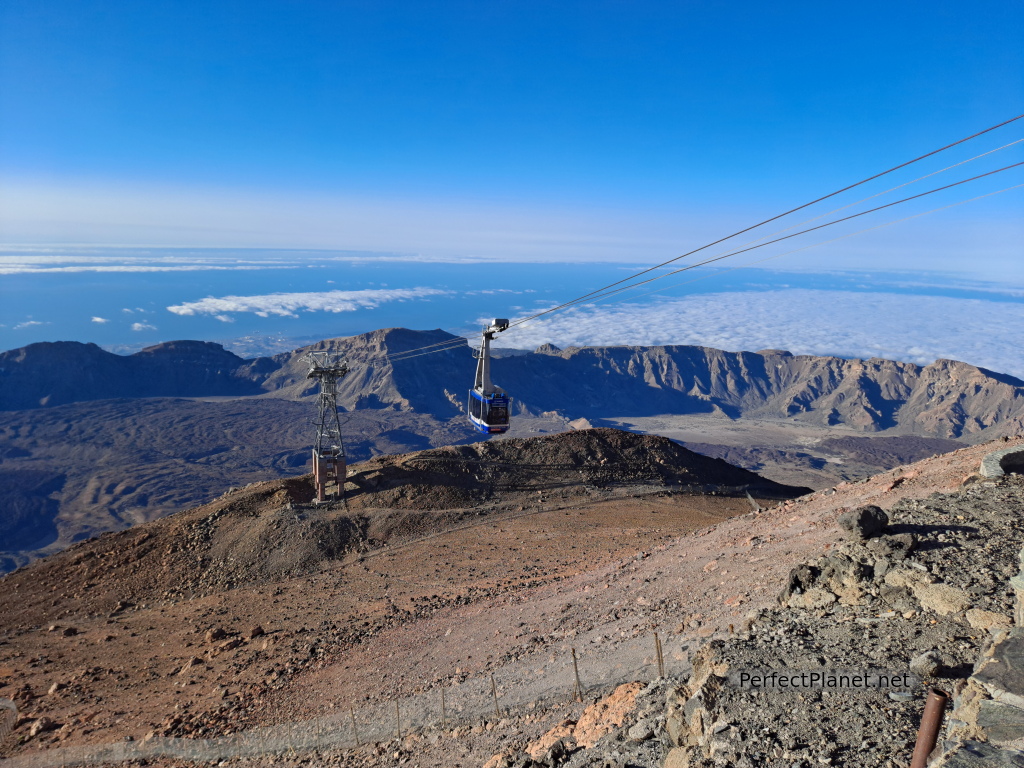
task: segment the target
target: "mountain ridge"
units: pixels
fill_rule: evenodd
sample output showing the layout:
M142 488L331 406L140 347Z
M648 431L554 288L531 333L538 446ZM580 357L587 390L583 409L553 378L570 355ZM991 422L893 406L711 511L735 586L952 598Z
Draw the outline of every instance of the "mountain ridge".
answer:
M826 427L842 424L866 432L896 430L922 436L967 439L996 425L1011 433L1024 428L1024 381L956 360L940 359L926 366L877 358L863 359L791 354L785 351L731 352L700 346L666 345L557 348L546 344L534 352L502 358L493 375L513 395L516 411L529 415L557 411L573 418L601 418L618 414L704 413L737 418L750 417L792 419ZM17 410L116 397L167 397L268 396L298 401L314 395L316 383L306 379L303 357L308 351L330 351L347 356L352 370L339 384L338 403L345 410L394 407L450 418L461 414L474 365L469 343L395 362L387 356L461 338L443 331L417 331L395 328L324 341L276 356L245 360L210 342L178 341L157 345L128 356L115 355L92 345L69 342L40 343L0 354L0 410Z

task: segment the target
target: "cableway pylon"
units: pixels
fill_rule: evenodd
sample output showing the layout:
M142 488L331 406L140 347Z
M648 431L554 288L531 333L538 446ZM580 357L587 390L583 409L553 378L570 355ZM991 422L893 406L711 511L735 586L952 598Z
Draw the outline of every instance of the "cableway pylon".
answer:
M321 503L327 501L329 495L338 498L342 497L347 474L346 460L337 408L337 384L349 371L347 360L328 352L311 352L302 357L309 365L307 377L319 381L319 391L317 401L317 429L313 452L313 473L316 492L316 502Z

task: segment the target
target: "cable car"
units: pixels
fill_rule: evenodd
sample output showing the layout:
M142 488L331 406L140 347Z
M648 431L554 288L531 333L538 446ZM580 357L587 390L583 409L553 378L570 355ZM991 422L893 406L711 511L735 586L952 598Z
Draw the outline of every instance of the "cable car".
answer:
M470 422L477 431L486 434L504 433L510 428L510 409L511 397L492 383L490 376L490 343L496 333L506 330L510 324L508 319L493 319L491 324L483 329L481 345L474 355L478 359L474 387L469 392L467 409Z

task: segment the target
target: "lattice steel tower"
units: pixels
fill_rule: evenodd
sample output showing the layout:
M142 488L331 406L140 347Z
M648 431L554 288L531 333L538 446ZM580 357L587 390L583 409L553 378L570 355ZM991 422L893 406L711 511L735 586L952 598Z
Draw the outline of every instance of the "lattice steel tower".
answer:
M316 440L313 449L313 471L318 502L327 501L328 493L341 497L346 477L346 462L337 407L337 382L349 372L347 361L339 356L324 352L308 352L303 359L309 363L307 378L318 379L320 387L317 403L318 412Z

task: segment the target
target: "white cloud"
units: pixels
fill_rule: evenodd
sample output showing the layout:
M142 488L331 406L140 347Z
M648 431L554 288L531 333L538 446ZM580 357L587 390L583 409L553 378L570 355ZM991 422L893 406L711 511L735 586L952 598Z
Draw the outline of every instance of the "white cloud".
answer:
M33 327L44 325L45 323L41 321L30 320L18 324L13 327L13 330L18 330Z
M336 290L323 292L279 293L265 295L212 297L167 307L170 312L185 316L205 314L216 316L231 312L251 312L261 317L275 316L296 317L298 311L312 312L321 311L337 313L377 307L382 303L450 294L452 292L431 288L419 287L408 289L372 289L353 291Z
M109 319L97 316L93 316L91 319L91 322L101 324L109 323Z
M142 322L137 322L132 324L131 329L132 331L136 331L157 330L157 328L150 324Z
M951 358L1024 378L1024 356L1019 343L1019 330L1024 324L1024 304L930 296L801 289L706 294L639 304L589 305L514 328L499 337L499 343L518 348L534 348L547 341L558 346L663 345L676 344L709 346L729 350L787 349L795 354L833 355L864 358L877 357L927 364L939 358Z
M214 316L214 320L215 319L221 322L227 323L231 323L236 322L234 318L228 315L219 314Z

